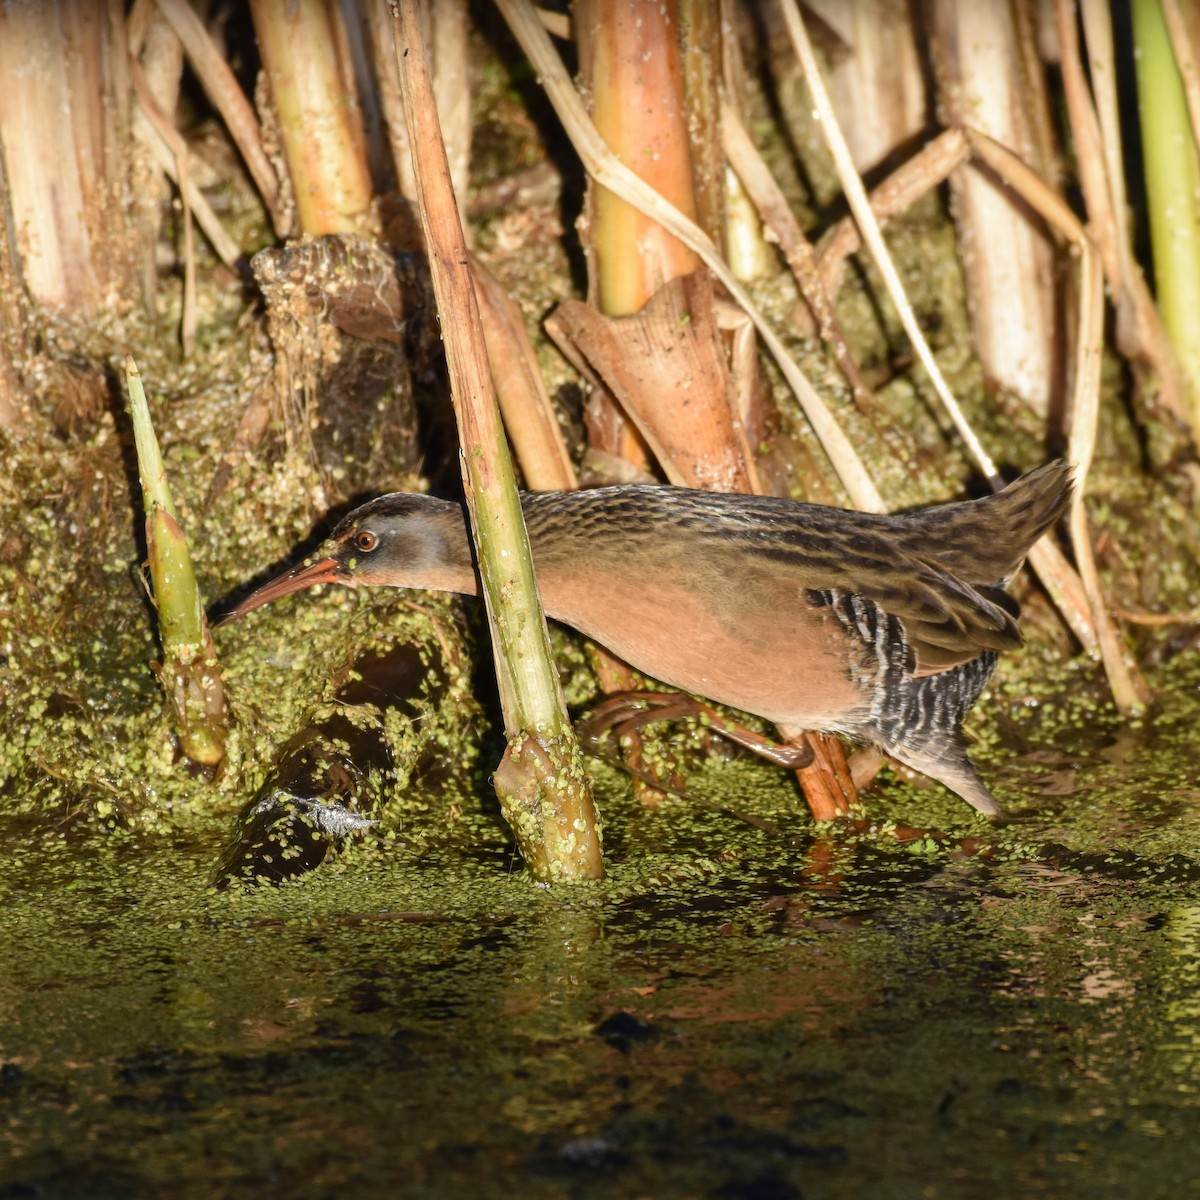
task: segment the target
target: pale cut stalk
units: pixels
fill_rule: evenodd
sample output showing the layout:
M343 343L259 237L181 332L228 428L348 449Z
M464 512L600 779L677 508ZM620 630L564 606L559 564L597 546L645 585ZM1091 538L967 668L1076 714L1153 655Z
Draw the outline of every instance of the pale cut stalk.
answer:
M353 91L354 81L343 76L338 50L344 39L336 27L341 18L337 7L318 0L251 0L250 7L261 56L279 123L280 136L292 184L301 232L314 236L341 233L371 233L374 222L372 211L373 189L368 168L364 136Z
M228 65L195 12L184 0L157 0L157 6L178 37L207 95L220 114L231 137L238 148L263 201L277 235L284 238L290 232L282 222L279 207L279 181L263 143L261 128L253 109Z
M696 252L752 321L788 383L854 505L864 511L883 512L883 501L859 456L843 430L790 355L777 334L732 273L709 237L627 168L607 148L589 118L579 95L528 0L495 0L505 20L538 73L542 85L586 170L596 181L622 197L663 226Z
M129 5L126 17L127 42L129 53L139 57L143 52L149 29L153 22L160 19L165 26L165 18L160 18L154 0L135 0ZM172 40L178 47L178 40L172 34ZM178 48L182 56L182 47Z
M745 64L737 36L737 0L717 0L716 9L719 20L721 78L718 94L720 117L722 163L726 182L725 203L724 245L731 271L740 282L747 283L769 276L774 268L775 256L766 239L762 215L735 168L730 167L726 145L726 111L732 111L740 124L743 115L736 99L745 96L747 88ZM711 0L700 0L708 5Z
M15 242L22 284L36 302L72 316L88 317L100 310L107 288L100 248L117 232L107 227L115 201L101 193L105 181L97 176L106 163L104 143L109 132L101 96L89 96L83 114L73 84L84 71L102 79L104 43L84 30L73 33L74 65L63 52L63 20L71 17L62 3L0 4L0 80L4 80L4 96L0 108L0 151L3 155L4 204L7 211L7 236Z
M169 148L175 160L183 212L184 248L184 280L181 322L181 341L184 358L190 358L194 348L197 314L196 269L192 213L188 199L189 191L188 150L185 142L175 129L173 124L159 108L139 62L131 57L129 64L130 76L140 109Z
M731 272L742 283L752 283L769 275L773 264L773 255L763 235L763 224L757 208L738 175L731 167L725 170L724 236L727 257Z
M497 793L529 868L538 879L570 881L598 878L603 874L598 821L551 655L513 470L494 400L469 261L440 131L415 0L401 0L394 11L394 36L421 215L440 320L463 459L464 486L479 561L483 595L489 619L509 747L496 774Z
M927 99L909 5L886 0L808 0L808 6L852 51L829 70L829 86L837 111L841 114L850 152L859 171L865 174L922 133L926 124Z
M1019 397L1039 416L1045 419L1062 372L1065 347L1054 289L1053 249L1043 230L1028 217L1002 182L970 170L957 173L950 181L961 256L968 285L970 319L976 353L988 376ZM1037 116L1030 111L1037 96L1022 82L1020 46L1010 4L991 0L934 0L928 5L939 114L945 126L970 125L1013 149L1026 161L1035 162Z
M422 27L428 42L432 60L433 88L456 196L466 197L469 180L470 148L470 100L468 66L467 14L460 0L435 0L429 11L422 11ZM415 205L417 197L398 69L393 47L392 20L387 3L369 0L363 5L370 30L379 106L386 131L399 194Z
M1135 680L1098 583L1082 502L1094 442L1098 408L1100 357L1103 345L1103 281L1093 246L1073 213L1014 155L988 137L968 131L973 150L1015 186L1019 175L1022 197L1077 244L1085 271L1077 357L1077 372L1070 457L1078 472L1071 528L1087 603L1082 607L1071 597L1074 573L1051 540L1045 537L1030 551L1029 560L1088 651L1098 643L1116 705L1125 712L1137 711L1142 705L1142 689ZM944 379L911 308L837 123L817 63L794 0L783 0L785 18L810 89L819 120L852 211L906 331L943 404L981 471L997 491L1002 485L996 466L974 433Z
M571 19L569 14L554 12L538 6L536 13L543 26L550 35L565 40L570 40L573 35Z

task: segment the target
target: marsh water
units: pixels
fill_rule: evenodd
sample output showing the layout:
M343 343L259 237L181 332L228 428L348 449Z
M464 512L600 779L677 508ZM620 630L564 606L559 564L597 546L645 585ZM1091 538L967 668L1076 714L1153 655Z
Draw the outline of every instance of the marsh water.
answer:
M747 761L709 761L679 798L650 811L631 802L617 773L598 766L611 874L603 884L547 889L520 871L499 820L477 793L431 795L427 804L461 814L453 837L368 837L288 885L217 891L210 885L229 813L168 833L97 829L95 822L16 816L0 825L5 852L0 923L0 1197L276 1196L787 1197L945 1197L1178 1196L1199 1191L1200 825L1193 745L1200 667L1183 655L1155 680L1163 700L1157 715L1134 725L1114 717L1086 671L1037 707L995 697L978 725L1003 729L978 755L1016 819L993 829L944 793L891 782L870 794L869 822L816 831L783 775Z

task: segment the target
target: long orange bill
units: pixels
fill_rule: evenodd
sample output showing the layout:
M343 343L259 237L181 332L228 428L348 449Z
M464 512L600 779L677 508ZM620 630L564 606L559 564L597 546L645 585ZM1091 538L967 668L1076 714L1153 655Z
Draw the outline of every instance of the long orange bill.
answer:
M286 572L254 591L217 623L218 627L243 616L247 613L279 598L313 586L331 583L348 583L347 579L341 573L339 563L334 558L325 558L311 564L302 564Z

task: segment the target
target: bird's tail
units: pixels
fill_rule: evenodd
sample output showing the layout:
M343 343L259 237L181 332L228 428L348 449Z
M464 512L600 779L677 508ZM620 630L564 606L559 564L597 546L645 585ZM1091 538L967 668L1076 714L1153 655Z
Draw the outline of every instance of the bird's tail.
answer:
M1032 545L1060 518L1070 500L1073 483L1070 466L1059 459L1023 475L998 494L978 500L947 504L906 514L903 519L915 530L928 538L928 555L963 580L976 585L1005 585L1020 567Z
M979 776L967 753L961 734L956 732L939 740L936 753L923 747L903 746L885 746L886 750L893 758L943 784L983 814L993 816L1001 814L1002 810Z

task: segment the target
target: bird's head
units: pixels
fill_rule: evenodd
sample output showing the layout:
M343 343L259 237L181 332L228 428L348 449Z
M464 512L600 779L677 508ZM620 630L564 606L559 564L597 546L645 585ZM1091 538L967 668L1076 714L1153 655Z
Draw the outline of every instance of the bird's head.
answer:
M230 621L274 600L312 586L335 583L350 587L369 586L413 587L456 592L475 592L475 575L464 509L457 504L418 494L394 493L378 498L353 511L335 529L314 558L310 558L253 591L220 622Z

